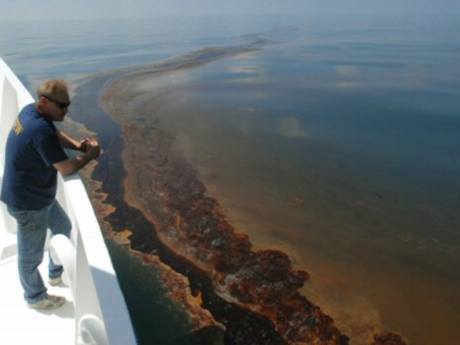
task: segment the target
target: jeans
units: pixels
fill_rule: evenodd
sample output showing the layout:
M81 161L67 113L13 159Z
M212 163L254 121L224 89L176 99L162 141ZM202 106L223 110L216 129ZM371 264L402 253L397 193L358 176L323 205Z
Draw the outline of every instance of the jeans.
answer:
M49 206L39 210L21 210L8 207L8 212L16 219L18 227L17 235L18 257L18 266L20 281L23 287L25 300L29 303L37 303L47 297L47 289L44 284L38 268L42 261L44 256L44 248L48 227L53 235L62 234L69 237L71 229L71 222L65 212L55 199ZM50 279L60 277L63 271L63 267L55 264L50 257L48 270Z

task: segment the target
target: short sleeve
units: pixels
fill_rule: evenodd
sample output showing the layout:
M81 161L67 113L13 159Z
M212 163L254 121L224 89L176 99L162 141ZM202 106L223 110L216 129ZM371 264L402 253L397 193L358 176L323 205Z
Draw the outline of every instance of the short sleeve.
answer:
M56 133L50 132L40 136L34 140L34 146L37 151L47 166L51 166L56 163L68 159L67 155L63 149L59 140Z

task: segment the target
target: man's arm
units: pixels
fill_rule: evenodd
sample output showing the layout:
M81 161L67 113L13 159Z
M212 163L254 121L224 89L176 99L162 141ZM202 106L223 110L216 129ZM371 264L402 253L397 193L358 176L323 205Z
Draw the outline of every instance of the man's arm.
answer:
M57 135L60 142L63 147L66 148L79 151L84 151L82 148L82 143L86 142L88 140L87 139L80 141L78 141L74 139L65 133L61 131L57 131Z
M82 168L92 160L97 158L100 154L100 147L97 141L88 141L85 146L86 152L75 157L61 161L52 165L64 176L68 176L76 172Z

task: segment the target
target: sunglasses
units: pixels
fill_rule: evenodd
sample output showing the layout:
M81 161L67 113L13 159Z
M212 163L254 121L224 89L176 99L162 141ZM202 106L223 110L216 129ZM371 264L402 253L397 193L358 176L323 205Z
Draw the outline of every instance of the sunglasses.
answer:
M57 105L59 108L64 109L69 107L71 103L72 102L61 102L54 99L50 97L43 95L43 97L44 97Z

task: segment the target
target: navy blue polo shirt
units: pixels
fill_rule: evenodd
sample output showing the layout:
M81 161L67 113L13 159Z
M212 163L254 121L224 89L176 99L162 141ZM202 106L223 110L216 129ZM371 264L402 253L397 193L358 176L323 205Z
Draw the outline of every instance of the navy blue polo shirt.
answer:
M23 210L39 210L51 204L55 197L57 186L57 171L52 165L68 158L61 145L54 124L40 115L34 104L29 104L21 110L9 134L6 144L4 174L0 199L11 207Z

